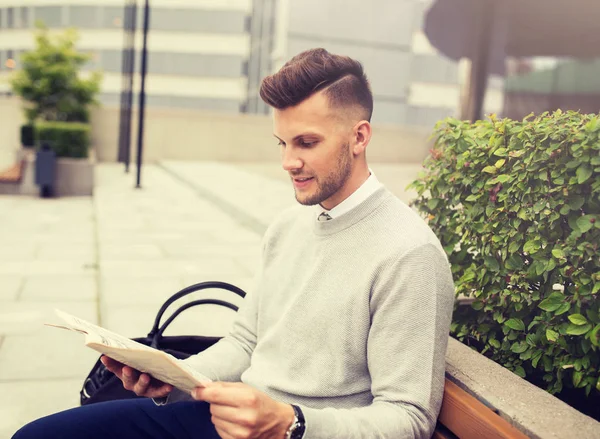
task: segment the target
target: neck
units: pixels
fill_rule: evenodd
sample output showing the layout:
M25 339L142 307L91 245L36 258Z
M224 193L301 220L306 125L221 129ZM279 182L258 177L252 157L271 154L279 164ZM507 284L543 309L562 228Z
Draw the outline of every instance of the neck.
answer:
M342 188L332 196L320 204L325 210L330 210L341 203L351 195L369 178L370 174L368 166L365 164L355 169Z

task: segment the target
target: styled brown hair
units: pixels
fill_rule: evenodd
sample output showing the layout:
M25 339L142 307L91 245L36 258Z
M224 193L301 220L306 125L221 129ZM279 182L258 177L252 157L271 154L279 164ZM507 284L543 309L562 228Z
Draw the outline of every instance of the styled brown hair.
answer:
M359 106L364 112L364 117L370 121L373 109L373 99L368 80L363 70L361 63L347 56L334 55L322 48L316 48L298 54L285 64L278 72L263 79L260 90L260 97L269 105L278 109L284 109L298 104L313 94L324 89L332 107L344 107Z

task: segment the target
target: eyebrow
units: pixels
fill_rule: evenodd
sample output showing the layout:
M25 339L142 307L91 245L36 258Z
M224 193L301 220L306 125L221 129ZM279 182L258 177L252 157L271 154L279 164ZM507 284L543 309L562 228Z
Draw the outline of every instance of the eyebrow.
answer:
M293 142L297 141L302 138L310 136L315 136L320 138L324 137L323 136L317 133L316 133L306 132L308 133L303 133L295 136L292 140ZM275 138L285 143L282 139L277 136L278 135L273 134Z

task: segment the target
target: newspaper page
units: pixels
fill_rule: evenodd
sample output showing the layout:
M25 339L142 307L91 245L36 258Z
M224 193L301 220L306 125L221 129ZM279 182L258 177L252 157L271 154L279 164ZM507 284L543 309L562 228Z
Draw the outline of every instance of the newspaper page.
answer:
M65 322L66 326L50 324L45 325L85 333L85 344L89 347L135 369L149 374L157 379L170 384L190 394L195 387L203 387L204 383L212 381L193 369L186 363L167 353L142 344L123 336L98 326L59 310L55 310L56 314Z

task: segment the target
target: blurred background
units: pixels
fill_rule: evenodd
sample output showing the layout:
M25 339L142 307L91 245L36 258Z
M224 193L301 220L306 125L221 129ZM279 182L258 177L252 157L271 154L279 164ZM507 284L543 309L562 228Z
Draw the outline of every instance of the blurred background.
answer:
M369 162L378 179L405 202L415 195L405 189L416 177L431 147L429 137L436 122L450 116L477 121L488 113L519 119L531 113L557 109L596 113L600 110L600 2L595 0L233 0L0 0L0 323L0 394L7 395L0 403L0 438L8 437L23 424L43 415L78 405L80 385L98 356L80 345L79 335L66 335L40 325L52 319L51 308L58 308L131 337L146 335L161 303L180 288L205 280L226 280L250 291L259 256L261 237L273 217L295 203L288 175L281 168L269 110L258 96L260 81L302 50L318 47L361 60L371 83L375 101L373 120L374 135L368 151ZM56 119L38 118L34 129L10 80L24 70L24 54L36 48L37 22L43 22L52 36L74 27L78 32L75 49L90 56L81 68L81 78L98 78L97 104L79 125L56 125ZM34 178L36 162L35 135L55 135L68 140L56 162L56 198L41 198ZM210 309L203 314L182 315L173 326L173 333L224 335L233 317L227 310ZM74 56L71 51L37 52L44 63L30 65L31 86L51 91L61 84L47 84ZM144 13L148 4L146 93L141 97ZM145 164L140 186L122 164L135 171L137 158ZM56 103L62 98L52 91L41 99ZM77 131L79 149L71 149Z
M472 119L491 113L520 119L529 113L560 108L596 112L600 106L600 66L596 20L600 11L594 0L522 2L514 1L432 0L324 0L152 0L148 38L148 72L146 98L149 122L145 158L151 160L166 158L261 160L273 158L253 142L258 132L242 129L239 134L253 147L236 140L224 151L209 140L212 151L192 144L199 133L231 136L229 125L244 126L248 115L266 115L270 112L258 95L261 78L279 69L285 61L307 48L320 47L361 60L370 78L375 99L374 124L392 129L392 138L413 138L414 132L429 133L435 122L448 116ZM7 76L19 67L21 54L34 46L33 25L39 19L51 29L77 28L79 32L78 49L93 56L83 69L104 71L98 98L102 106L93 113L93 144L99 161L118 160L119 113L128 71L133 71L134 110L138 101L144 1L113 0L16 1L0 0L0 118L5 135L0 140L0 163L10 163L19 144L14 124L20 124L17 100L12 98ZM386 142L385 149L401 149L402 140ZM190 124L200 123L197 130L182 130L186 120ZM374 161L388 161L389 154L375 155ZM399 161L405 153L391 157ZM421 159L425 148L416 155Z

